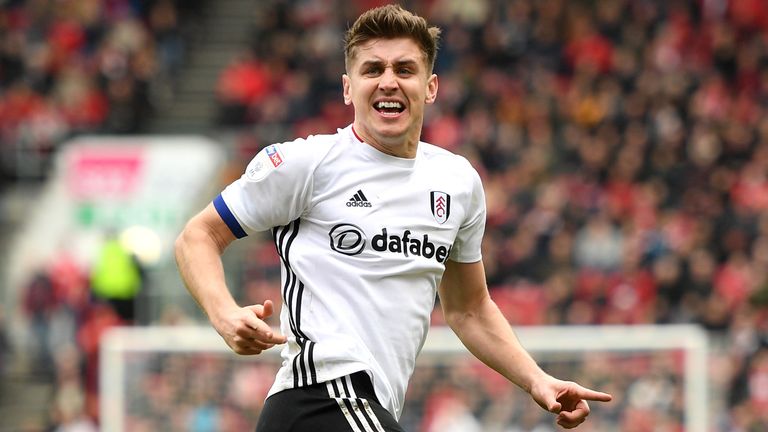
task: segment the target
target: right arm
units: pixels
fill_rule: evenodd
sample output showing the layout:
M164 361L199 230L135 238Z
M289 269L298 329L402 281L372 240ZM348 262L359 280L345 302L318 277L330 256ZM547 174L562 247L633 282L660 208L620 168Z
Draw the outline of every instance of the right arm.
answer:
M252 305L240 307L235 301L226 285L221 255L228 246L236 238L211 203L207 207L189 221L175 242L175 256L181 277L190 293L207 315L212 325L234 352L244 355L258 354L274 345L286 342L285 336L275 333L263 320L273 313L273 303L267 299L263 305Z

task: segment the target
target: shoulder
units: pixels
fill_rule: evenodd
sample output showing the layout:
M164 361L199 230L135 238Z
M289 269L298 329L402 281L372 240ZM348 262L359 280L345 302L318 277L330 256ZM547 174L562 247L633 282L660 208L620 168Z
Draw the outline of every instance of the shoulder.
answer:
M469 161L463 156L453 153L448 150L426 142L419 142L420 149L425 161L436 168L450 172L454 175L464 175L479 178L479 174Z
M300 153L308 156L319 155L323 155L336 145L340 144L343 138L340 132L335 134L324 134L312 135L273 145L282 150L289 151L293 153Z
M244 176L244 180L260 181L274 172L279 175L294 175L304 176L313 172L321 163L335 145L340 142L339 133L331 135L311 135L306 137L269 145L263 148L249 163Z
M319 164L329 153L335 147L340 146L343 142L343 137L341 133L327 134L313 135L267 146L263 151L271 158L277 158L278 164L281 161L292 164L297 164L306 167Z

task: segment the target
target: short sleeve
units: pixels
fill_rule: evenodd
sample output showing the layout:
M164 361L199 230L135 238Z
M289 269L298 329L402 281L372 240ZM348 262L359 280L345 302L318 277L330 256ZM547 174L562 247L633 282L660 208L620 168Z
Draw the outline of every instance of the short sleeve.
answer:
M485 226L486 216L486 207L485 196L481 180L477 172L470 165L471 175L471 190L466 205L465 219L460 226L450 254L450 259L457 262L468 263L476 262L482 259L481 249Z
M214 205L219 214L236 236L241 237L248 233L263 231L287 224L301 216L307 209L311 198L312 178L315 166L314 153L306 140L301 139L288 143L274 144L264 148L251 160L242 176L224 189L214 201ZM239 233L238 226L243 230Z

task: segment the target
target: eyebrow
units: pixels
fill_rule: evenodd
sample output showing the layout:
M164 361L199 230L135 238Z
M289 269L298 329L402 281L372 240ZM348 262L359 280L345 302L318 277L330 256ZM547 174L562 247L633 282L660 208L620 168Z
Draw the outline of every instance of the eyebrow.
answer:
M419 63L415 60L411 59L403 59L405 60L400 60L393 62L393 66L398 67L398 66L417 67ZM368 60L361 63L360 66L361 70L363 68L377 66L382 66L385 62L382 60L376 59L378 60Z

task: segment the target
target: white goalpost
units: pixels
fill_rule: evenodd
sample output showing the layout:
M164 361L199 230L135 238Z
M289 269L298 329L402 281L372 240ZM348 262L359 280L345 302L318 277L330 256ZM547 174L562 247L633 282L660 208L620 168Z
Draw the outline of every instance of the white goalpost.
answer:
M624 356L651 355L662 352L682 352L680 378L684 417L682 421L685 432L705 432L708 428L709 397L708 378L708 339L705 331L694 325L640 326L571 326L517 327L516 332L522 343L539 361L554 357L560 358L595 353ZM275 369L279 363L279 350L274 349L253 357L241 357L231 352L217 333L209 326L183 326L179 327L125 327L112 329L102 339L100 357L100 411L101 431L118 432L127 430L127 417L140 417L141 413L130 412L128 399L141 399L143 395L131 394L137 391L136 382L146 367L145 363L154 356L215 355L234 363L236 369L241 364L270 363ZM432 327L419 359L419 364L447 363L472 357L449 329L444 327ZM138 355L142 361L131 360Z

